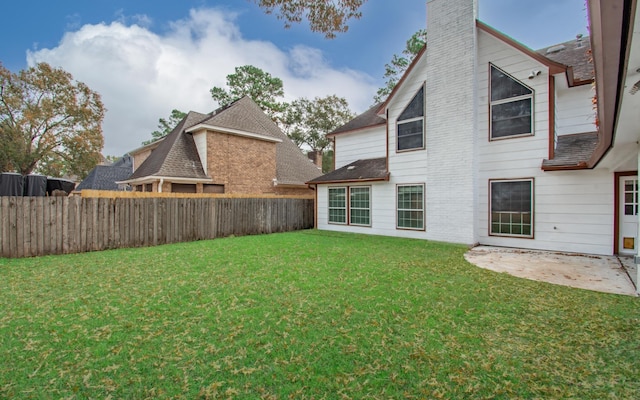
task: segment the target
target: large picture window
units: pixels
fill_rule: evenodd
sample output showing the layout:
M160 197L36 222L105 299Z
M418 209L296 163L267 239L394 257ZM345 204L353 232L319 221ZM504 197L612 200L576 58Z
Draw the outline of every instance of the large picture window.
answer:
M329 204L328 213L329 211L328 220L329 223L346 224L347 221L346 216L347 212L346 199L346 187L337 187L335 188L329 188Z
M371 226L371 188L368 186L355 186L353 187L333 187L329 188L329 193L328 222L336 224L344 224L366 226Z
M397 228L405 229L424 230L424 185L399 185L397 188Z
M533 90L493 65L490 65L490 89L491 139L498 139L533 134Z
M531 238L533 237L533 179L525 179L523 180L512 180L490 181L490 235L513 236Z
M398 118L397 123L397 151L404 151L424 148L424 87L422 87L414 97Z

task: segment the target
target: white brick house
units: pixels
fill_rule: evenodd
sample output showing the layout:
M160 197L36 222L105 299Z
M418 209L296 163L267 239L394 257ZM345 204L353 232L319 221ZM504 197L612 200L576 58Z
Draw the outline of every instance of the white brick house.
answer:
M632 96L623 79L640 80L640 53L633 22L637 17L635 1L611 0L589 0L592 38L579 38L536 52L477 20L477 3L473 0L427 0L427 43L385 103L375 107L328 135L334 139L336 171L308 182L316 189L316 222L319 229L416 238L441 241L600 254L636 254L638 248L637 185L640 94ZM597 79L598 109L594 110L594 75ZM617 58L610 54L613 39L617 44Z

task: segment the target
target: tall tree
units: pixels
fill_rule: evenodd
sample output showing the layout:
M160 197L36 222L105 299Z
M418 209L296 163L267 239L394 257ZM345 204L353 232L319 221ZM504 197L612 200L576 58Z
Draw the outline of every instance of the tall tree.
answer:
M167 119L163 118L159 118L158 126L158 130L156 130L151 133L152 137L151 139L142 142L143 145L147 145L163 138L170 133L187 114L177 109L173 109L170 115Z
M245 96L249 96L253 100L262 108L265 113L271 117L274 121L278 121L282 113L286 107L286 103L278 101L284 96L283 81L279 78L275 77L259 68L251 65L240 66L235 68L235 73L227 75L227 89L219 87L213 87L210 91L213 99L219 103L220 107L224 107Z
M334 38L337 33L347 32L348 28L347 21L352 18L359 19L361 16L360 8L367 0L254 0L259 6L263 8L270 14L275 12L278 18L284 21L286 29L294 23L300 23L304 17L309 21L310 29L315 32L324 33L326 38Z
M401 55L394 54L391 61L385 65L385 72L384 77L386 80L385 86L379 89L374 97L374 102L379 103L385 101L418 53L423 49L426 43L426 29L421 29L412 35L410 39L407 40L405 49L402 51Z
M312 100L301 98L292 102L286 114L285 122L287 126L285 132L299 147L306 146L310 147L313 151L322 153L330 144L330 140L326 136L326 134L345 124L353 118L354 114L350 109L346 99L333 95L322 98L317 97Z
M104 117L105 109L98 93L91 90L86 84L74 81L71 74L59 68L54 68L43 62L15 74L0 64L0 136L3 140L2 147L9 149L2 154L4 167L26 175L34 171L53 176L74 175L82 178L100 161L100 153L104 142L101 126Z

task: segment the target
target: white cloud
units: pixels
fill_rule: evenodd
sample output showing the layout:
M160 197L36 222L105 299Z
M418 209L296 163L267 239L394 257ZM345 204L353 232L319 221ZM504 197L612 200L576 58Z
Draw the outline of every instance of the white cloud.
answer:
M364 111L370 104L376 89L374 80L364 73L347 69L337 69L328 64L319 50L300 45L286 51L269 42L244 39L234 21L235 15L215 9L191 10L188 18L170 23L168 31L162 34L152 32L146 28L152 21L140 15L107 24L85 25L77 30L66 33L57 47L27 52L28 65L43 61L63 68L73 74L74 78L85 83L100 94L108 110L103 126L106 155L120 155L139 146L142 141L150 138L150 132L156 129L158 118L168 116L171 110L209 112L216 107L208 92L212 86L225 86L227 75L233 72L235 67L248 64L256 66L283 80L287 100L335 94L346 97L354 111ZM141 21L143 25L126 25L127 20Z

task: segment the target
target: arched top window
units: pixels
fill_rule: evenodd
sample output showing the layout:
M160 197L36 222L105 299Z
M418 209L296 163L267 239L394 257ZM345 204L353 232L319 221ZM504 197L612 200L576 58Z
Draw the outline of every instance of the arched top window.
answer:
M411 101L399 116L397 122L397 151L403 151L420 149L424 149L424 85L416 94Z
M490 139L498 139L518 136L533 135L533 90L508 74L493 65L490 65L490 102L491 126Z

